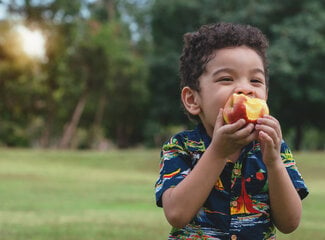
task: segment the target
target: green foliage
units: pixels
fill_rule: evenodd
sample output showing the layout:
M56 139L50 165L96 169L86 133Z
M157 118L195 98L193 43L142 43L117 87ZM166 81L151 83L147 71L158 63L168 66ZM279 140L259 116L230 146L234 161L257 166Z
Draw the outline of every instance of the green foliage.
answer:
M70 146L77 135L77 129L89 129L87 147L94 147L93 141L102 141L97 137L104 138L112 137L121 148L137 143L142 137L143 133L139 130L143 124L142 118L145 112L145 105L148 99L147 86L147 67L140 52L132 41L128 26L123 23L115 12L117 7L114 1L99 1L89 5L90 17L83 20L81 7L87 7L83 1L75 1L69 2L57 0L35 5L31 4L19 6L14 3L10 4L10 9L14 12L19 13L22 8L26 16L26 24L41 28L47 37L47 62L43 63L31 62L26 58L22 58L18 43L11 40L15 37L9 35L11 27L11 21L4 21L3 32L6 33L0 43L3 54L3 60L0 65L1 77L5 87L1 89L4 93L1 97L8 98L1 110L8 113L7 121L20 122L12 127L17 126L21 128L33 129L32 135L22 134L30 145L35 144L44 147L57 145L62 135ZM4 144L21 145L19 141L12 143L4 134L2 140ZM98 12L108 11L105 17ZM105 135L97 133L99 128ZM14 77L14 81L9 81L10 77ZM103 121L108 115L109 121ZM18 117L13 117L12 112ZM84 101L85 105L80 104Z
M183 114L181 110L178 79L178 59L180 55L182 46L182 37L185 32L192 31L197 26L200 13L200 1L177 0L171 4L167 1L155 1L152 12L152 23L153 55L151 59L150 70L149 86L151 94L151 100L150 111L152 119L163 125L168 125L171 123L180 123L184 121Z
M0 21L0 109L0 136L2 145L19 146L38 146L45 147L58 146L62 139L67 138L69 147L95 148L103 141L111 140L120 147L126 147L145 142L151 146L159 145L163 137L170 134L170 126L187 126L191 124L183 113L180 101L178 82L178 61L183 43L182 38L184 33L196 30L200 25L220 21L228 21L252 24L262 29L270 41L270 91L269 102L272 114L280 120L284 134L294 140L294 148L310 146L304 139L310 138L310 131L324 131L325 84L323 80L324 72L323 62L325 49L324 37L325 21L324 2L316 0L283 1L231 0L225 1L203 0L175 0L171 1L159 0L119 0L75 1L51 0L49 1L8 1L4 3L14 18L9 17ZM47 38L46 49L46 61L41 62L33 61L27 56L23 54L17 38L12 30L18 18L28 27L41 29ZM312 145L318 147L323 145L320 138L319 143Z
M275 91L277 98L277 104L286 103L285 109L289 109L292 111L279 111L279 117L290 126L309 125L317 126L324 129L324 115L322 111L317 111L317 109L322 109L325 104L325 97L324 93L325 85L323 78L325 73L322 61L325 55L325 40L324 36L325 22L325 15L322 10L322 3L318 1L307 1L303 7L303 14L299 14L286 18L281 25L277 25L273 27L273 34L277 37L272 44L271 55L272 64L271 67Z
M148 97L147 86L147 69L144 61L137 54L128 41L123 42L122 32L118 25L112 25L110 30L114 33L113 38L104 37L101 39L110 39L111 52L107 54L110 56L109 67L110 80L108 84L108 89L109 103L107 107L107 115L115 117L110 117L110 121L106 124L108 132L117 142L118 146L122 147L126 147L133 142L137 142L137 136L142 135L139 131L143 126L143 117L146 112L145 108Z
M284 134L289 133L290 129L295 129L295 140L294 147L298 149L302 147L304 134L308 126L313 126L324 132L324 115L325 97L324 69L323 63L325 48L324 38L325 20L324 3L317 0L308 1L304 0L296 1L255 1L247 0L213 1L209 0L199 1L193 0L189 1L175 0L172 4L163 0L156 0L153 6L153 43L155 48L153 60L151 66L151 75L149 84L150 90L153 95L153 106L160 106L159 108L151 107L151 117L164 126L171 123L178 124L185 121L179 110L179 94L177 72L178 58L181 52L182 34L196 30L201 25L221 21L228 21L249 24L259 27L267 36L270 41L270 49L269 53L271 80L269 103L273 114L281 121ZM158 75L162 84L155 84Z

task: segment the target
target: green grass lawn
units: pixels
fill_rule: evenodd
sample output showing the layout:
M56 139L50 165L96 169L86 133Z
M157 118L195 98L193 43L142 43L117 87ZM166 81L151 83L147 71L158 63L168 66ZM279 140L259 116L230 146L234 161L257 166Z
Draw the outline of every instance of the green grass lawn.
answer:
M7 149L0 149L0 240L59 240L118 240L161 240L165 239L170 228L164 218L163 211L155 206L154 191L153 186L158 174L159 150L137 150L102 152L81 151L67 152ZM304 212L300 228L292 234L288 235L279 234L279 239L288 239L303 240L310 239L325 240L325 207L323 203L325 199L325 153L300 153L295 155L299 167L310 189L310 195L304 202Z

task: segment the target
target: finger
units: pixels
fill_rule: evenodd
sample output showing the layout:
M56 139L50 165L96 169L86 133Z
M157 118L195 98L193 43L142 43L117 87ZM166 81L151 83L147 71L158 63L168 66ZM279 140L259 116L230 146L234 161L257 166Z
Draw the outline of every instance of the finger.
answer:
M229 141L236 144L237 145L244 146L257 139L257 131L254 131L254 125L252 124L248 124L248 125L244 127L233 133L230 133L226 134Z
M241 128L232 134L235 138L245 138L249 136L254 130L254 124L250 123L251 124L248 124L244 127Z
M277 121L277 119L271 115L264 115L263 118L271 119L275 121Z
M260 132L264 137L265 134L270 138L272 139L273 143L278 145L280 144L282 139L278 134L275 128L272 127L267 125L256 125L255 128L259 133L260 136Z
M272 125L276 125L280 126L280 124L277 119L276 119L273 117L269 115L265 115L261 118L258 118L257 120L257 124L263 124Z
M273 139L266 133L264 131L260 131L258 134L258 138L260 142L264 144L266 148L270 146L272 146L273 148L274 144Z
M263 118L259 118L257 121L257 125L256 126L257 128L262 125L266 125L271 127L271 128L275 129L276 132L280 139L281 138L282 140L282 133L280 124L278 120L273 117L269 115L265 115Z
M218 115L216 120L215 127L218 129L225 124L223 116L223 108L220 108Z
M241 129L246 125L246 121L244 119L240 119L234 123L225 125L225 133L232 134L239 130L240 129Z
M256 131L252 131L250 134L244 137L239 139L238 141L243 145L246 145L255 140L258 138L258 132Z

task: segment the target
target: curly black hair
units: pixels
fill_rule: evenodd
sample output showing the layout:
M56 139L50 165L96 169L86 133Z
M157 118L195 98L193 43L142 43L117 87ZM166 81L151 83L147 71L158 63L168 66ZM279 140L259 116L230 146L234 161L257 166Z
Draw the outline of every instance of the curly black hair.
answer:
M264 34L257 28L252 26L232 23L225 23L221 22L216 24L204 25L197 30L199 31L184 34L184 45L181 57L180 58L180 66L179 70L180 78L180 85L181 89L188 85L191 89L199 91L200 90L199 81L199 77L204 73L207 63L213 58L212 54L214 50L228 47L245 46L252 48L261 57L264 67L267 87L268 85L268 64L266 55L266 51L268 47L268 41Z

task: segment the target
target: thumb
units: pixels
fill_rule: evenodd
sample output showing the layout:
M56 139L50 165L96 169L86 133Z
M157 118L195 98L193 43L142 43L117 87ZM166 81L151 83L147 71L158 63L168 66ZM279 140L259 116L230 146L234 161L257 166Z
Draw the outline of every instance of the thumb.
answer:
M216 127L217 129L221 127L225 124L223 116L223 108L220 108L216 121L215 125L215 129Z

